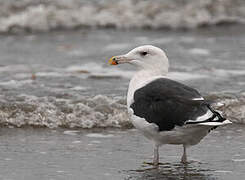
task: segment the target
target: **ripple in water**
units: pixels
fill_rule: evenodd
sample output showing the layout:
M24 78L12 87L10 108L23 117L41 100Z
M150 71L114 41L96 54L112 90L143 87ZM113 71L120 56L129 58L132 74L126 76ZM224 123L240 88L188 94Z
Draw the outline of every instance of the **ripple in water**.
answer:
M161 165L160 164L159 168L146 167L138 169L139 170L131 170L127 171L129 175L128 180L153 180L157 179L166 180L187 179L211 180L213 180L217 178L213 176L213 170L207 169L203 169L199 163L193 163L186 165L185 165L178 163L174 164L170 163L165 163Z

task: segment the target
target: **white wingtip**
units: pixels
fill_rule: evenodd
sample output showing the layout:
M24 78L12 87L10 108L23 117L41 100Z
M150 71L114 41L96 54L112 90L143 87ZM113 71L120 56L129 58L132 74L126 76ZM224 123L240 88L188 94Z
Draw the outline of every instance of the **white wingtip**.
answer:
M226 120L222 123L227 124L231 124L233 123L229 120Z
M230 120L226 120L222 122L211 122L199 123L199 125L212 126L220 126L229 124L233 124L232 123Z

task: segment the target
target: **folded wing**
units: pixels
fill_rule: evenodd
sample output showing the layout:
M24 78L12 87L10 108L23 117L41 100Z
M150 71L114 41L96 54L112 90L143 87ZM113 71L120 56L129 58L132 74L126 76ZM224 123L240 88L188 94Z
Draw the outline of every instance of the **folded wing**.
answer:
M173 129L176 125L181 126L188 124L194 124L210 122L221 122L225 120L217 111L213 110L208 102L200 95L198 91L192 88L178 82L165 78L160 78L149 83L143 87L139 89L134 92L134 102L130 106L133 110L135 115L145 119L148 123L155 123L159 127L159 131L167 131Z

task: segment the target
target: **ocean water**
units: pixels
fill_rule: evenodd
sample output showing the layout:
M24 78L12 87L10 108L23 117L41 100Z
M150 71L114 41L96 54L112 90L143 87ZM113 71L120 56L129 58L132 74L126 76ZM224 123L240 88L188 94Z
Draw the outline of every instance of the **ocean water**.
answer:
M0 0L0 161L0 179L7 180L65 180L69 179L110 180L128 180L173 179L238 180L244 178L245 152L244 138L245 134L245 38L244 34L245 0L168 0L164 1L114 0ZM135 71L130 65L110 66L107 62L111 56L125 53L138 45L152 44L165 50L170 61L169 78L182 82L199 90L206 98L215 102L214 106L223 112L226 117L234 123L232 125L221 127L212 132L197 145L187 149L189 163L186 167L179 162L182 151L181 147L167 145L160 148L160 161L163 163L157 170L145 165L142 161L152 161L152 144L141 136L132 126L127 114L126 105L126 96L128 84Z
M0 32L4 33L9 32L15 32L13 33L24 31L30 32L35 31L48 31L56 29L71 29L91 27L110 27L120 29L145 28L153 29L166 28L170 28L174 29L185 28L189 29L206 26L214 25L239 23L240 24L244 24L245 20L245 2L241 0L163 0L165 1L157 0L153 1L147 0L142 1L138 0L91 0L67 0L35 0L0 0Z
M31 126L55 128L55 127L80 128L115 127L119 128L132 127L128 119L125 100L129 81L134 73L134 68L129 65L109 66L107 61L111 56L125 53L137 46L145 44L152 44L165 50L170 60L170 70L169 77L182 82L195 88L210 99L224 104L219 107L232 122L245 123L245 91L245 58L244 49L245 45L244 26L226 26L218 28L208 28L200 30L184 31L152 30L137 30L133 31L108 29L96 30L58 31L46 33L9 34L0 36L0 92L0 123L5 126L12 127L22 127Z

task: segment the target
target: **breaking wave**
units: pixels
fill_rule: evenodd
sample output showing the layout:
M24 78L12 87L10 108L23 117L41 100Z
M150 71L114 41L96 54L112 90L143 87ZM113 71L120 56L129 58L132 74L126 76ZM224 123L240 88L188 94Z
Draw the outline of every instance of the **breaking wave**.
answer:
M13 99L13 97L5 98L2 97L0 103L0 123L5 126L13 126L17 127L30 126L45 127L54 128L58 127L75 128L91 128L112 127L116 127L121 128L131 126L131 125L127 116L125 101L121 98L117 98L113 99L102 95L98 95L94 97L90 98L84 97L76 100L58 99L51 97L39 97L23 95L19 95Z
M122 0L118 1L114 0L106 0L102 1L96 0L91 1L83 0L72 0L68 1L64 0L43 0L41 1L25 0L14 1L2 0L0 2L0 32L39 31L48 31L61 28L64 29L71 29L87 27L103 27L126 28L151 28L155 29L162 28L194 28L202 26L222 24L225 23L245 23L245 1L241 0L168 0L162 1L158 0L154 1L147 0L143 1L137 0Z
M119 128L131 128L132 126L127 114L125 98L119 97L110 97L103 95L98 95L94 97L80 97L75 100L73 100L51 97L39 97L21 94L23 95L7 97L2 96L0 102L0 123L2 126L13 127L22 127L29 126L55 128L59 127L72 128L104 128L108 127ZM238 123L245 123L245 94L238 96L240 97L230 94L221 94L223 95L213 94L206 97L209 99L219 102L216 108L223 111L226 117L233 122Z
M207 99L217 102L216 104L216 108L224 113L225 117L234 123L239 123L244 124L245 122L245 93L237 94L229 93L221 94L217 93L215 94L211 94L206 97L206 99Z

